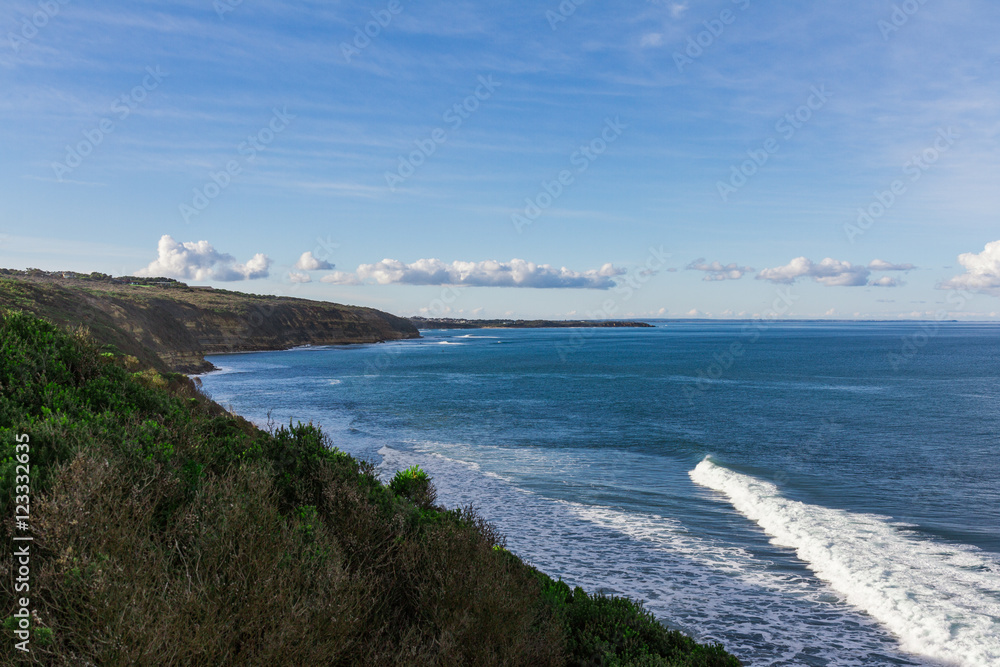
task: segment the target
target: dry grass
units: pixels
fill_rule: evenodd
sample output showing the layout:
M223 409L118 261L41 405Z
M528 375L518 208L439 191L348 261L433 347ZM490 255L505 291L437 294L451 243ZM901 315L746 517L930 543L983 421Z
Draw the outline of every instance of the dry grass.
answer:
M309 527L314 536L307 544L301 521L288 521L279 513L271 481L259 470L240 471L209 481L166 531L159 526L158 508L175 494L177 481L158 471L142 480L129 480L122 467L100 457L80 454L58 475L52 491L37 508L36 548L52 555L38 570L36 587L46 595L38 615L55 628L53 645L36 653L40 661L71 665L90 663L105 665L159 664L170 665L227 664L265 665L332 664L349 657L364 629L365 606L376 592L363 576L345 572L341 555L330 547L332 543L322 523Z

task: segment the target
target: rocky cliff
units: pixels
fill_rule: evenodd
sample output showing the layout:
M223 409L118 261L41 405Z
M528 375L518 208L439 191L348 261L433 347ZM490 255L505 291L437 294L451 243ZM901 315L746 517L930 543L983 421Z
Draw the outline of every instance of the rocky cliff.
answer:
M63 325L87 327L98 341L114 345L123 352L136 357L144 365L177 372L193 373L211 370L212 365L204 360L204 355L234 352L286 349L294 346L368 343L420 337L416 327L407 320L377 310L295 298L253 295L225 290L193 288L179 282L156 279L113 278L99 274L88 275L0 270L0 306L22 309Z

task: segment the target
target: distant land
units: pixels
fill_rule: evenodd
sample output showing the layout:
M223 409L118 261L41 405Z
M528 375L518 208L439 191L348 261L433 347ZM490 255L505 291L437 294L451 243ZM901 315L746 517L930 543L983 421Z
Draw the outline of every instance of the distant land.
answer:
M136 357L141 365L163 371L190 373L206 372L214 368L203 356L213 354L286 349L298 346L367 343L419 338L418 329L406 319L373 309L286 297L254 295L203 286L192 286L169 278L114 277L101 273L0 269L0 306L21 309L63 326L86 326L102 342L111 344L123 353Z
M520 320L498 319L464 319L412 317L408 319L419 329L427 330L440 329L476 329L499 328L507 329L524 328L653 328L649 323L634 321L601 321L579 320Z

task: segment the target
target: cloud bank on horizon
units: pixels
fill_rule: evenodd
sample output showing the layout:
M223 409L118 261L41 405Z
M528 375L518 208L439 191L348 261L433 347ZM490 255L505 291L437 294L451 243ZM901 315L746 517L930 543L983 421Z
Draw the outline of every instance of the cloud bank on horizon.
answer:
M319 283L346 286L383 286L390 285L557 289L609 290L619 285L619 279L628 274L628 270L606 262L598 269L579 271L531 262L524 259L445 262L439 259L422 259L409 263L387 258L375 263L359 265L355 272L334 270L334 265L308 251L301 254L287 274L291 284L313 283L311 272L322 272ZM803 278L830 287L901 287L905 282L891 276L871 277L874 272L910 272L920 268L911 263L894 263L878 258L863 266L828 257L817 263L801 255L785 265L757 271L750 267L699 258L689 263L684 269L705 272L704 282L737 280L756 272L756 279L782 285L791 285ZM158 242L157 258L134 273L139 276L226 282L267 279L274 261L263 253L257 253L245 263L237 262L234 256L219 251L207 240L179 242L169 235L163 235ZM982 253L963 253L957 259L967 272L942 282L937 288L944 290L962 290L1000 297L1000 240L987 244ZM660 272L640 271L651 278Z
M409 264L394 259L385 259L374 264L365 264L358 267L357 276L361 281L372 281L380 285L398 284L411 285L446 285L476 287L513 287L547 289L586 289L607 290L615 285L614 279L626 272L607 262L599 269L576 272L565 267L557 268L547 264L538 264L520 259L513 259L508 262L489 260L477 262L457 261L447 264L437 259L422 259Z
M705 258L700 258L690 263L686 268L688 270L702 271L706 273L703 280L708 282L730 280L740 280L745 274L755 272L753 268L744 266L742 267L735 263L731 263L724 266L718 260L708 264Z
M595 311L614 298L624 314L763 313L777 291L795 286L795 317L907 318L932 316L965 289L977 297L959 316L1000 317L1000 278L992 262L1000 197L994 175L1000 172L1000 3L984 0L953 3L847 0L834 4L775 0L624 0L619 3L409 3L373 36L371 2L138 2L66 3L41 27L38 0L9 0L0 65L5 123L0 124L0 267L168 274L187 281L253 284L253 291L341 301L413 313L440 294L435 281L470 287L452 307L488 316L550 317ZM650 273L641 273L649 247L662 247L677 259ZM162 254L147 251L163 235L176 241ZM600 275L606 263L627 274ZM511 225L514 215L530 219L530 226ZM935 43L938 57L918 57Z
M317 259L310 250L300 256L289 273L290 282L300 284L312 282L310 271L332 271L319 280L324 283L344 285L392 285L536 288L541 289L583 289L608 290L615 286L615 279L627 272L606 262L601 268L580 272L517 259L506 262L491 260L477 262L457 261L448 264L438 259L422 259L409 264L393 259L384 259L376 263L360 265L355 273L335 271L329 262ZM232 255L218 252L209 241L179 242L165 234L158 243L158 257L147 266L136 271L137 276L201 280L236 281L268 278L273 261L263 253L258 253L245 263L238 263Z

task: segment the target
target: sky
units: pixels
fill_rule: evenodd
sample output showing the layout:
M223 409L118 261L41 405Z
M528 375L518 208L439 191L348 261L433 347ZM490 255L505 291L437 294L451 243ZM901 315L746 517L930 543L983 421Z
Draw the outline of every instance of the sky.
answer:
M173 277L197 285L371 306L399 314L448 317L673 318L997 319L1000 314L1000 5L989 0L845 0L836 3L742 0L577 0L422 3L402 1L155 0L4 0L0 19L0 267Z

